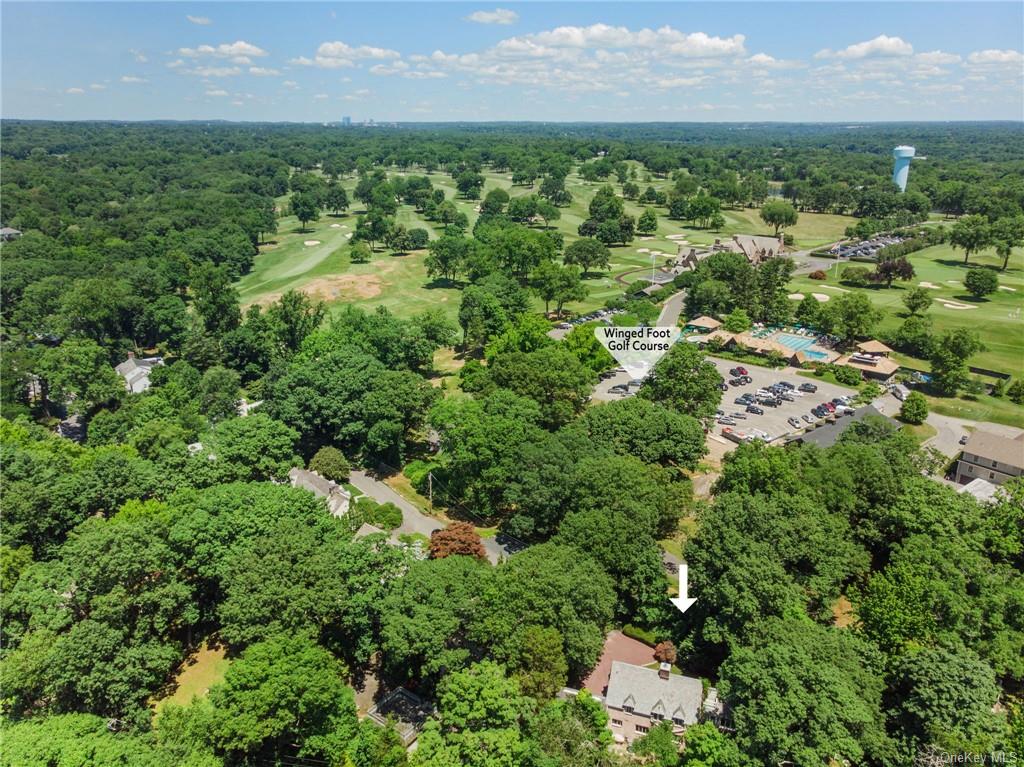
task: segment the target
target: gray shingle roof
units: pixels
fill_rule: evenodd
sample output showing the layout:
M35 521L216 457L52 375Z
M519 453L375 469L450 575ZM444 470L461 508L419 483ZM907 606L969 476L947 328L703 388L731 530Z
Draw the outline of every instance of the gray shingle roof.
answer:
M677 719L688 725L697 723L703 696L702 682L698 679L671 673L668 679L661 679L658 670L617 661L613 661L606 694L606 704L610 707L619 709L632 708L633 712L649 717L654 713L665 719Z
M1020 437L1013 439L979 429L972 433L963 448L964 453L975 455L990 461L994 460L1004 464L1018 468L1024 468L1024 442Z

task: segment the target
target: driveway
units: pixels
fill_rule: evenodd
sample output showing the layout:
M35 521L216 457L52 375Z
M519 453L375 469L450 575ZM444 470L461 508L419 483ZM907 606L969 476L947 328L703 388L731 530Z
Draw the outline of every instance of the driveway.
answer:
M951 458L956 456L963 450L959 440L976 428L981 428L986 431L1014 439L1024 431L1016 427L988 422L981 422L953 417L929 412L925 423L935 427L937 434L922 444L937 450L944 455ZM886 394L872 403L884 414L895 417L898 413L902 403L891 394Z
M661 327L675 327L678 321L682 311L687 291L683 290L674 294L667 299L665 301L658 319L657 325Z
M393 535L418 533L429 538L433 531L446 527L442 521L425 514L385 483L370 476L364 471L351 471L349 482L363 493L379 503L391 502L402 510L403 524L394 531ZM485 537L481 539L489 560L493 564L497 564L502 557L506 558L524 547L520 544L499 533L496 537Z

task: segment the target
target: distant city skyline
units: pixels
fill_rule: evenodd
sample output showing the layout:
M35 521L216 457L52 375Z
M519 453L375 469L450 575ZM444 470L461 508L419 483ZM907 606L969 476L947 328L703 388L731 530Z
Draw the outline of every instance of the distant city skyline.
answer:
M1024 3L503 3L496 5L473 3L2 3L2 101L4 118L49 119L199 119L314 122L413 121L813 121L1024 120Z

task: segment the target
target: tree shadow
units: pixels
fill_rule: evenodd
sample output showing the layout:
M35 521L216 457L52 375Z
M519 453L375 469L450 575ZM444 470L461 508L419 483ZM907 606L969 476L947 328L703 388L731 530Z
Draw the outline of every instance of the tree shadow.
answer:
M458 280L451 280L438 277L424 284L423 287L428 290L439 289L458 289L464 285L464 283Z
M953 300L979 305L989 303L990 299L987 297L978 297L971 295L953 295Z

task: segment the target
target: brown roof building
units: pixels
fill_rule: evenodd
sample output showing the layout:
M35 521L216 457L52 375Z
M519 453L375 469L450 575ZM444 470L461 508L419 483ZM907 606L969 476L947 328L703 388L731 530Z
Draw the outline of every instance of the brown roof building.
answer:
M956 480L958 484L966 484L977 478L981 478L993 484L999 485L1024 474L1024 433L1012 438L979 429L973 432L964 446L957 465Z

